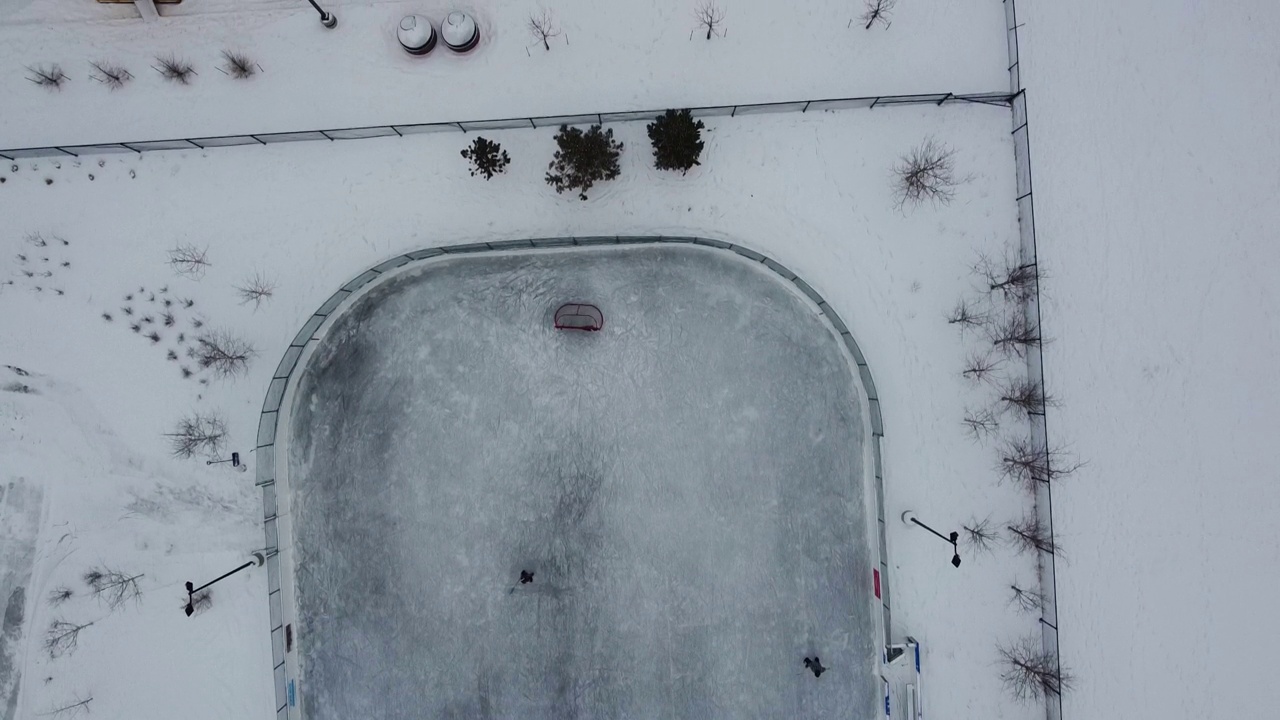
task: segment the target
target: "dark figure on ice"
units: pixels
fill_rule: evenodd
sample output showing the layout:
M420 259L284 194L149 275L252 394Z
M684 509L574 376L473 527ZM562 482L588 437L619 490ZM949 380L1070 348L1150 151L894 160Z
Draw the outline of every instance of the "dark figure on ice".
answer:
M523 569L520 573L519 584L528 584L533 582L534 578L534 573Z
M804 666L813 672L815 678L819 678L823 672L824 672L828 669L822 665L818 656L811 658L806 657L804 660Z

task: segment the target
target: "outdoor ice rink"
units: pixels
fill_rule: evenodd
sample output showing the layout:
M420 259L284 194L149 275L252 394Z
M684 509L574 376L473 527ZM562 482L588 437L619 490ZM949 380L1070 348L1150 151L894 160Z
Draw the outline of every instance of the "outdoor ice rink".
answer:
M334 322L300 377L288 432L302 710L312 720L370 718L876 718L877 601L872 597L871 492L866 476L864 406L846 352L816 308L778 275L729 253L700 247L649 245L451 257L405 273L371 290ZM553 330L552 312L569 301L594 302L606 316L603 331L590 333ZM817 653L829 670L819 680L803 669L801 658ZM530 585L515 584L526 568L536 574Z

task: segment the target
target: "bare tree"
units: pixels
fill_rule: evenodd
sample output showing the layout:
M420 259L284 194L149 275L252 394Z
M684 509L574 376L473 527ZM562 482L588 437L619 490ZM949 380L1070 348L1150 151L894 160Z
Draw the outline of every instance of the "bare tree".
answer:
M1016 582L1010 586L1011 592L1009 604L1015 605L1021 610L1025 612L1038 612L1044 607L1045 601L1045 595L1038 590L1020 587Z
M140 601L142 593L138 582L145 574L131 575L116 569L105 567L95 567L84 575L94 597L103 602L111 609L116 609L131 600L136 602ZM92 575L94 581L87 581Z
M1049 482L1070 475L1079 469L1083 464L1072 459L1063 451L1045 447L1027 438L1009 438L999 450L1002 479L1019 483L1033 491L1037 482Z
M982 327L991 321L991 312L974 301L962 297L947 317L948 324L959 325L961 329Z
M196 280L200 279L211 264L207 259L208 251L207 246L203 247L188 243L182 243L168 251L168 263L175 273L189 277Z
M891 15L896 5L897 0L866 0L866 9L860 19L865 22L865 29L870 29L874 23L880 22L886 30L891 24Z
M1043 525L1035 515L1028 515L1018 522L1007 525L1006 528L1010 534L1010 542L1021 552L1029 552L1040 551L1055 555L1061 555L1060 549L1056 544L1048 528Z
M172 55L156 57L154 61L158 64L151 66L166 79L185 85L190 83L192 76L198 75L190 62Z
M702 29L706 29L705 39L709 40L714 36L725 37L726 30L721 27L725 17L725 11L712 0L702 0L695 10L694 15L699 25L690 34L690 40L694 32Z
M260 308L261 304L271 298L276 287L274 282L260 273L256 273L241 285L235 287L241 299L240 305L253 303L255 311Z
M1028 348L1041 346L1042 341L1039 327L1027 318L1021 307L1017 307L1000 320L989 327L989 336L993 347L1009 355L1024 357Z
M262 68L253 59L244 53L225 50L221 53L225 64L220 70L236 79L248 79L257 73Z
M82 700L77 694L74 701L38 714L43 717L53 717L60 718L64 720L77 717L83 712L89 714L89 704L94 700L92 696Z
M1010 645L1000 645L997 649L1002 670L1001 679L1006 689L1019 701L1040 701L1049 695L1060 695L1064 689L1070 689L1075 678L1060 666L1057 656L1045 650L1040 639L1034 636L1027 636Z
M994 357L989 353L974 351L969 354L961 374L967 379L976 383L992 379L1001 362L999 358Z
M254 356L255 352L251 344L226 330L215 330L204 333L196 339L195 357L199 365L214 372L217 376L225 378L236 376L247 370L249 360Z
M547 9L543 9L538 13L530 16L527 27L536 42L540 42L546 51L550 51L549 39L560 36L563 32L556 23L553 13Z
M67 587L63 586L50 591L48 598L48 604L55 607L61 605L71 598L74 594L73 590Z
M979 520L973 517L969 522L962 524L963 534L963 540L967 546L976 553L982 553L989 554L993 552L995 545L999 539L999 531L991 526L990 518Z
M113 63L96 61L89 63L95 72L89 77L94 80L106 84L110 90L120 89L129 81L133 79L132 74L122 66Z
M1024 302L1034 295L1039 277L1037 265L1033 262L1024 262L1020 257L1006 256L1001 262L997 262L986 256L980 256L974 268L976 274L980 276L985 284L988 294L1000 293L1007 301Z
M222 417L214 413L196 413L180 420L172 433L167 433L171 443L171 451L175 457L187 459L199 454L215 457L219 455L225 444L227 432L226 424ZM86 576L85 581L92 587L95 583Z
M1023 410L1030 415L1043 414L1046 408L1054 405L1055 401L1052 397L1045 394L1041 384L1025 377L1010 380L1000 391L1000 402L1004 403L1006 408Z
M37 85L51 89L60 89L69 78L58 64L47 65L27 66L28 74L27 79Z
M956 176L954 165L954 151L931 137L899 159L893 170L895 177L895 206L900 209L906 206L917 206L926 200L935 203L948 204L956 194L954 189L962 180Z
M95 623L78 624L61 620L55 620L50 625L46 633L44 647L54 659L73 653L77 646L79 632Z
M993 435L999 428L998 420L994 411L988 407L979 409L967 409L963 421L967 432L975 441L981 441Z

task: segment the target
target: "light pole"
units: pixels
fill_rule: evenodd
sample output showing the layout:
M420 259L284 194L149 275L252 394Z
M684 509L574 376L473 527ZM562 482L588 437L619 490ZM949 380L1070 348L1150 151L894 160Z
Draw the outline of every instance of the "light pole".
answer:
M317 4L315 0L308 0L320 15L321 22L324 27L330 29L336 27L337 21L336 15L335 15L324 10Z
M247 469L245 465L240 462L240 457L238 452L232 452L230 458L226 459L221 459L207 460L205 465L210 466L214 464L218 464L230 462L233 468L240 472L245 472Z
M232 570L197 588L193 587L193 583L189 581L185 583L185 588L188 593L188 601L184 609L185 614L189 617L194 613L194 594L209 587L223 579L252 566L260 566L265 562L265 558L263 554L255 551L252 555L253 559Z
M953 551L953 556L950 563L957 568L961 565L961 559L958 553L958 545L959 533L954 531L947 536L935 530L917 519L913 511L908 510L903 512L901 518L904 523L909 525L913 524L926 530L938 537L951 544Z

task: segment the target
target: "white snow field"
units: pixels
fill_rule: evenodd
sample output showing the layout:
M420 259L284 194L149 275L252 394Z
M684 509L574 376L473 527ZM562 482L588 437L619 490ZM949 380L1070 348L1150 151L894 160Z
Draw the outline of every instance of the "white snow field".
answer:
M60 0L0 0L0 44L9 60L0 76L0 136L3 148L121 142L378 125L588 113L890 94L992 92L1008 87L1003 7L997 0L901 2L889 30L864 31L857 21L862 3L818 0L783 5L762 1L724 3L723 36L697 36L692 0L631 0L626 2L497 0L489 2L319 2L339 17L337 29L325 30L305 0L194 0L159 7L164 19L142 23L131 5L111 7ZM394 30L405 13L421 13L438 23L447 11L461 8L474 15L482 33L481 45L464 57L441 50L425 58L410 57L398 46ZM250 82L238 81L219 71L224 50L248 53L263 69ZM187 87L164 79L151 67L169 55L192 62L197 74ZM116 92L91 79L91 62L115 63L129 70L135 78ZM52 92L31 83L26 68L56 63L71 77L61 90ZM528 32L529 17L547 9L558 32L547 52Z
M868 470L870 431L852 357L815 305L774 271L728 251L702 247L651 245L450 257L383 281L338 315L299 374L287 447L292 547L283 555L296 587L301 670L296 701L308 718L541 717L872 718L882 714L877 666L884 637L872 585L877 524ZM605 313L604 328L591 333L553 329L552 314L565 300L590 300ZM816 654L830 670L817 679L801 663ZM517 584L522 569L534 573L533 583Z
M1057 565L1062 656L1077 674L1076 689L1063 697L1066 718L1272 718L1280 716L1275 649L1280 643L1280 538L1274 520L1280 508L1280 477L1275 464L1280 408L1280 292L1274 271L1279 267L1280 151L1273 125L1280 114L1280 5L1270 0L1244 0L1219 9L1199 3L1026 0L1019 2L1023 80L1027 83L1040 255L1048 272L1043 321L1053 341L1044 348L1048 389L1064 402L1049 415L1050 433L1090 463L1078 479L1055 490L1055 524L1069 561Z

